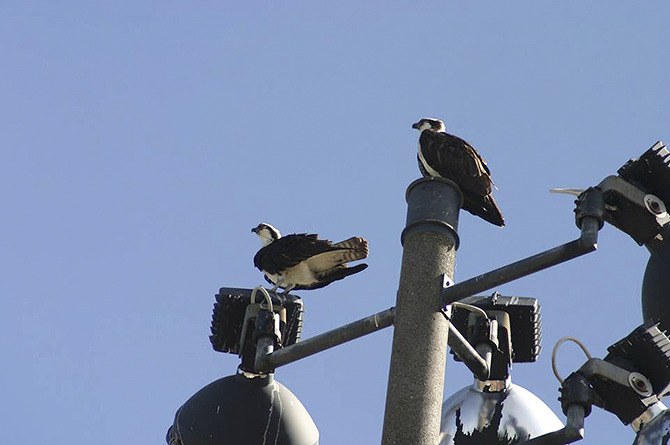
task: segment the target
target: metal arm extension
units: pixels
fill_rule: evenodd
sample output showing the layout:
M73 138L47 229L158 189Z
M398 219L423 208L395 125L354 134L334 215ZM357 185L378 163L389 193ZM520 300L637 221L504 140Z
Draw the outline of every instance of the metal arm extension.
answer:
M601 221L592 216L584 216L581 221L581 233L580 237L572 241L502 267L448 287L444 288L442 292L443 303L445 306L454 302L542 270L591 252L595 251L597 247L598 232L601 226Z
M270 372L277 367L282 366L344 343L388 327L393 324L395 309L393 307L386 310L318 335L265 355L256 356L255 367L257 372Z
M579 405L572 405L568 408L567 417L567 425L562 429L549 433L537 437L521 443L521 445L560 445L572 443L584 439L584 430L585 408Z

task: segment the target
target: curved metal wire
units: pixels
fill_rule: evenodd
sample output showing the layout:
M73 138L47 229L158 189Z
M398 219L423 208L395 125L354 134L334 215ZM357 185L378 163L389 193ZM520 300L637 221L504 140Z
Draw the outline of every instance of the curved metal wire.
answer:
M592 356L585 345L578 339L570 336L566 336L558 340L554 347L552 351L552 356L551 360L552 366L552 370L555 376L560 383L563 384L564 380L560 375L557 368L556 364L556 360L558 349L560 345L567 341L571 341L578 345L586 355L589 360Z
M252 291L250 299L251 300L251 304L255 304L256 296L256 294L259 290L263 295L264 299L267 304L270 311L273 311L273 306L271 298L267 290L262 286L256 286Z

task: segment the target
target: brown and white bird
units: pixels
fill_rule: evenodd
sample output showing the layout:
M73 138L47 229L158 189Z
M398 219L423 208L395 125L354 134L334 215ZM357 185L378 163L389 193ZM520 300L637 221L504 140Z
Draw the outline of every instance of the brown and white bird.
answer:
M273 291L280 287L287 293L292 289L300 290L317 289L361 271L367 268L367 264L359 264L352 267L347 266L348 262L365 259L368 255L368 244L366 240L360 237L353 237L338 243L320 239L317 234L294 234L282 236L276 228L269 224L263 223L250 230L259 236L263 245L254 257L254 265L263 272L266 280L274 286Z
M418 159L419 167L424 177L439 177L451 180L457 184L461 190L464 200L461 208L493 224L501 227L505 225L504 218L492 195L492 182L489 169L485 161L469 143L458 137L447 133L443 121L425 117L411 126L421 132L418 145Z

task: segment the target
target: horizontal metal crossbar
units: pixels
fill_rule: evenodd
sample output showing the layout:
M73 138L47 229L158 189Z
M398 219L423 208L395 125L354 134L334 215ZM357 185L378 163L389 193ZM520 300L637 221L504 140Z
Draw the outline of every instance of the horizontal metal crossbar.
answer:
M581 222L581 236L575 240L513 263L464 281L443 289L442 294L443 303L445 306L465 298L542 270L591 252L596 250L600 222L594 217L584 217Z
M299 342L287 347L257 358L255 365L257 372L271 372L274 368L285 365L333 347L388 327L393 324L396 309L392 307L386 310L345 325L324 333Z

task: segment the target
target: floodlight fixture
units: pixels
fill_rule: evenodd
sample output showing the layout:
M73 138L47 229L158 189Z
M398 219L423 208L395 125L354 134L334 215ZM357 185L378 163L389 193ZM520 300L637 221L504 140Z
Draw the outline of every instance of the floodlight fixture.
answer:
M560 398L562 409L567 417L567 424L565 428L522 442L527 445L556 445L570 443L584 438L584 420L591 412L594 405L616 415L623 424L630 425L638 434L635 444L660 444L666 442L656 441L640 441L640 437L660 437L657 433L668 426L669 414L660 399L670 390L670 340L664 331L660 330L658 324L645 323L625 337L608 348L608 354L604 359L590 358L575 372L561 381Z
M215 351L239 355L243 359L240 368L246 372L256 372L254 367L256 344L253 340L253 334L256 319L263 306L268 306L264 298L253 298L255 289L230 288L224 287L217 293L212 316L210 341ZM279 318L279 343L284 347L294 344L300 340L303 324L304 304L301 298L292 294L280 295L273 292L268 292L273 311Z
M643 280L641 301L644 321L652 323L659 322L662 330L670 329L670 299L666 298L670 283L670 218L667 207L670 202L670 151L665 144L659 141L637 158L631 159L618 170L618 176L608 176L596 188L602 193L606 210L605 215L606 221L628 234L639 244L644 246L649 250L650 254Z
M455 332L460 332L489 365L488 375L484 378L474 373L474 384L461 389L447 399L442 406L440 445L457 445L463 443L512 444L562 428L562 424L556 415L537 397L527 390L511 381L510 370L512 363L534 362L539 355L541 334L540 307L536 298L505 296L495 293L490 296L469 297L451 305L450 321ZM455 358L466 362L470 360L450 343Z

